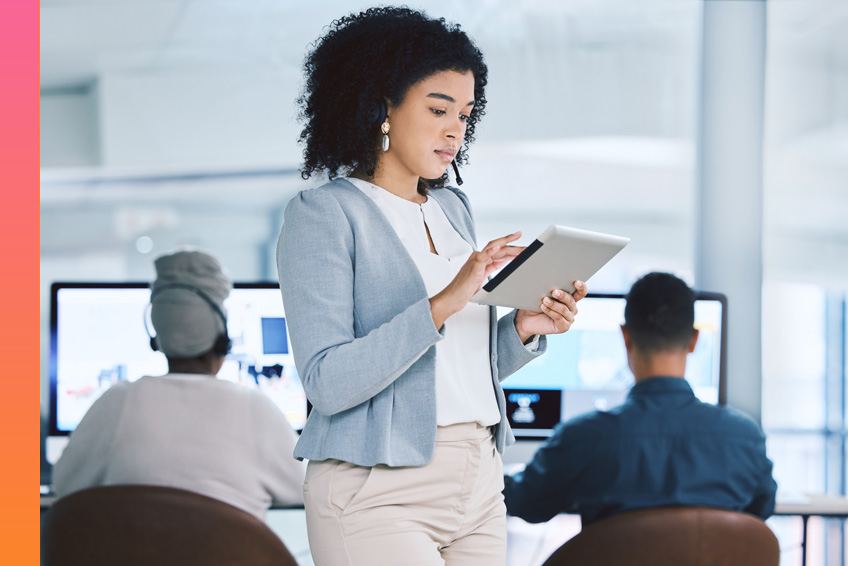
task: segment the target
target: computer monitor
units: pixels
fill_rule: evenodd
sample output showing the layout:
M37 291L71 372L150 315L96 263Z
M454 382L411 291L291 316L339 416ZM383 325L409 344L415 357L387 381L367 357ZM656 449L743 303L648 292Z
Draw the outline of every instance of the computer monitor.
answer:
M628 363L620 327L624 320L625 297L619 294L590 294L578 303L579 312L570 330L564 334L548 336L547 353L529 363L503 382L507 405L507 416L517 438L538 439L550 436L556 424L592 410L608 410L622 403L634 381ZM726 395L725 371L727 314L726 296L716 293L697 292L695 307L695 327L700 331L696 349L687 358L686 378L700 400L714 404L724 404Z
M49 436L66 436L73 431L94 401L115 383L168 373L165 355L152 350L144 322L147 317L150 291L147 283L75 283L56 282L51 287L51 331L49 369L50 389ZM295 367L285 322L285 314L279 287L276 283L236 283L224 305L227 312L228 332L233 344L217 377L263 392L278 406L295 429L301 430L307 417L307 400Z

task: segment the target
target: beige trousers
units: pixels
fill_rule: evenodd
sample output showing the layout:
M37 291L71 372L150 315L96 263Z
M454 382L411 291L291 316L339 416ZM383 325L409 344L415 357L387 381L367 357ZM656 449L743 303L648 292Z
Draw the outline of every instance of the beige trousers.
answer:
M363 467L335 460L309 462L303 488L310 548L316 566L379 566L383 565L422 566L503 566L506 560L506 513L502 495L503 483L502 460L496 449L490 429L474 423L464 423L438 428L435 451L432 461L424 467Z

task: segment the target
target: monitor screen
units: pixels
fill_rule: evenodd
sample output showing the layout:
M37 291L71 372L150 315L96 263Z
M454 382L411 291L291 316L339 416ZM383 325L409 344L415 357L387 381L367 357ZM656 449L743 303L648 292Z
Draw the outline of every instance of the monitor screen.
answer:
M606 295L590 294L578 303L579 313L570 330L564 334L547 336L547 353L529 363L503 382L507 405L507 415L517 438L543 438L551 435L555 424L592 410L607 410L623 403L634 380L628 364L620 326L624 320L624 295ZM725 401L724 367L725 361L726 298L719 293L697 293L695 308L695 327L700 330L696 350L687 357L686 378L700 401L722 405Z
M167 362L163 353L152 351L144 320L147 315L150 292L147 283L53 283L51 291L50 401L49 435L62 436L73 431L93 402L114 383L167 373ZM228 331L233 345L217 378L262 391L278 406L296 430L302 429L307 415L307 401L296 370L288 339L284 309L278 285L274 283L236 283L224 305L227 311Z

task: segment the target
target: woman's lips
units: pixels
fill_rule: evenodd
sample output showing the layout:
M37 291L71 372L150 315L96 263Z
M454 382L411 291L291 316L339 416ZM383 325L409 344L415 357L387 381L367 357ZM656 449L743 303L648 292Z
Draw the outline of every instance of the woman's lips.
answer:
M435 150L435 154L436 153L447 163L451 162L454 158L457 150L449 149L445 149L443 150Z

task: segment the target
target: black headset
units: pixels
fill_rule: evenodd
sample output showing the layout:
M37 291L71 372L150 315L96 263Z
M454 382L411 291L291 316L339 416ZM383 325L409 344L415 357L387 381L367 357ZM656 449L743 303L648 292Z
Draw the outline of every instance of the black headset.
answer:
M221 308L204 292L198 288L187 284L174 283L157 287L151 294L148 310L152 307L153 300L161 292L172 289L182 289L190 291L202 298L221 319L223 323L224 330L216 339L212 347L211 351L218 356L226 356L230 351L232 347L232 342L227 333L227 319ZM155 336L151 334L147 321L148 313L145 313L144 321L145 329L150 337L150 346L155 352L160 350Z

